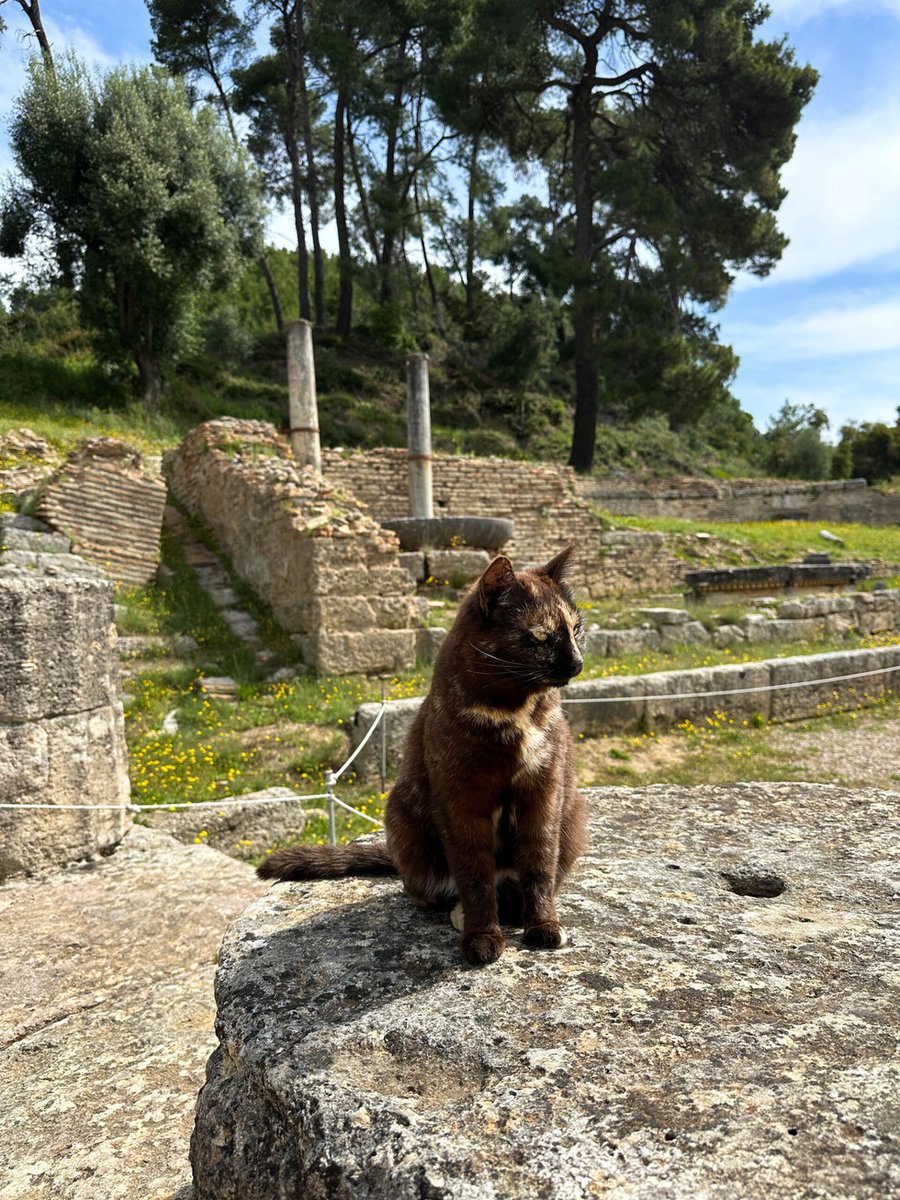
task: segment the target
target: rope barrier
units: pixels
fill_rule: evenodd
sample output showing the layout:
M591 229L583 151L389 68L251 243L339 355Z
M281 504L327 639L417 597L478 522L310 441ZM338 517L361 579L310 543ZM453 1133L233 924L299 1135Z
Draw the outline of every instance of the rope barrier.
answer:
M354 808L335 795L334 785L353 763L372 737L384 718L391 701L383 699L372 723L360 743L337 771L325 771L325 793L258 798L247 800L237 798L209 801L114 805L19 803L0 803L0 809L8 810L113 811L125 810L134 813L156 810L190 810L285 803L298 803L325 799L329 805L329 830L333 845L336 841L334 822L334 806L338 806L378 827L382 827L382 822ZM877 676L900 671L900 663L892 666L840 675L774 684L696 692L650 694L644 693L635 696L579 697L562 697L561 704L603 704L635 702L641 700L664 701L712 698L824 685Z
M335 782L341 776L354 761L371 738L384 715L388 705L388 700L382 700L380 708L374 719L372 724L359 744L339 769L333 773Z
M892 666L848 674L775 684L757 685L741 688L665 694L642 693L634 696L588 697L563 697L561 703L566 704L631 702L644 699L657 701L662 700L674 700L739 695L821 685L895 672L900 673L900 663Z

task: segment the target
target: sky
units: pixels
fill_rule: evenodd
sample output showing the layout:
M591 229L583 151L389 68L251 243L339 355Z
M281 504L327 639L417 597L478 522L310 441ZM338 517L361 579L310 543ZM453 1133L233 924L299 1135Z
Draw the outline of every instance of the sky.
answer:
M722 341L732 345L742 361L733 391L762 431L785 401L822 408L828 413L833 440L847 421L894 421L900 400L900 70L900 0L769 0L771 15L762 32L769 37L787 36L799 62L812 64L820 73L819 86L799 125L795 152L782 174L787 193L778 222L791 241L781 261L766 279L739 276L724 310L716 314ZM44 20L56 52L66 44L99 67L150 61L150 24L144 0L41 0ZM22 85L29 43L16 33L24 26L17 5L9 0L2 10L9 27L0 45L0 176L12 168L5 127L13 102ZM275 217L270 231L277 244L289 244L290 219Z

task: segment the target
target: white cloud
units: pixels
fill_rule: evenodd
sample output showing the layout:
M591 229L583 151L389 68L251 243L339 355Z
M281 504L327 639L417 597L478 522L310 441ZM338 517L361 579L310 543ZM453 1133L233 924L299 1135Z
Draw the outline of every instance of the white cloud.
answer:
M779 223L791 242L771 278L783 281L820 277L900 250L900 103L833 121L802 122L794 155L782 173L788 195L780 210Z
M768 7L772 10L771 24L779 25L788 21L794 24L825 15L829 10L837 9L853 10L854 15L858 15L862 12L891 12L900 16L900 0L767 0Z
M778 361L871 355L900 350L900 297L868 303L846 304L824 309L805 316L784 318L772 324L737 322L728 326L726 336L742 356L764 355L766 359Z

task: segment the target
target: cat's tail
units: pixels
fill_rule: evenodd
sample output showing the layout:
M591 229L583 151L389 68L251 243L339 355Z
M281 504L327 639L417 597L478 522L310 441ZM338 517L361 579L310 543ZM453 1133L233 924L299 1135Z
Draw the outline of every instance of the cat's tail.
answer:
M330 879L348 876L391 876L399 874L383 843L350 843L343 846L299 846L274 852L257 867L257 875L264 879L276 879L288 881Z

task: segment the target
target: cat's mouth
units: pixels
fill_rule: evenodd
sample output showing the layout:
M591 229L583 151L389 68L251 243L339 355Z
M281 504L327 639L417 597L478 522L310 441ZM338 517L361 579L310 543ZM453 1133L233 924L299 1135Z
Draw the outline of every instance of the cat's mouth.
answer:
M561 676L549 676L547 681L551 687L561 687L565 686L581 672L581 667L578 670Z

